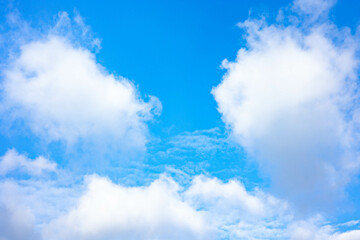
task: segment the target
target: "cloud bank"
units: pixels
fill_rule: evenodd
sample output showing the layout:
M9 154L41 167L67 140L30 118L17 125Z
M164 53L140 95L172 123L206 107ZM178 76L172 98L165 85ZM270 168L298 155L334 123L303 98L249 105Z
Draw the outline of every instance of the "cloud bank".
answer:
M70 239L85 239L89 240L104 239L187 239L191 240L204 239L282 239L305 240L309 239L326 240L357 239L359 235L359 230L351 230L359 224L357 220L345 223L349 230L341 233L339 226L329 223L320 216L315 215L307 219L298 219L286 201L279 199L256 188L252 190L247 190L242 183L234 179L227 182L215 178L202 175L194 176L189 184L183 184L175 181L164 173L159 178L144 186L128 186L115 183L106 177L95 175L88 175L84 177L84 182L76 183L71 177L66 180L59 174L57 178L25 179L0 179L0 236L4 239L51 239L55 240Z
M201 175L195 176L189 186L183 186L164 174L147 186L128 187L113 183L107 178L92 175L86 177L86 189L82 196L78 199L76 205L66 213L53 220L43 228L42 235L44 239L140 239L248 239L281 239L304 240L310 239L325 240L339 240L344 239L355 240L359 236L360 230L351 230L341 233L335 225L330 225L320 216L314 216L306 220L298 220L286 202L259 190L247 191L241 182L234 180L225 183L216 178L211 178Z

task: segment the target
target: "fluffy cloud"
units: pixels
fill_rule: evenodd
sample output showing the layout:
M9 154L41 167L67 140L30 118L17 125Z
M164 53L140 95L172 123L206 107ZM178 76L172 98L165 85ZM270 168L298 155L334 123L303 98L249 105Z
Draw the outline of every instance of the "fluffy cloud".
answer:
M234 180L225 183L216 178L210 178L202 176L196 176L193 180L191 186L184 192L185 200L191 204L196 209L204 210L209 224L219 231L217 239L280 239L286 236L285 230L288 223L293 217L291 211L286 202L280 200L257 189L253 191L247 191L241 182Z
M240 49L234 62L223 61L223 66L227 71L222 81L212 92L218 104L218 109L222 115L224 121L231 129L238 142L259 162L262 169L271 176L273 183L280 191L299 203L306 205L327 202L333 197L341 195L341 190L358 164L356 148L357 148L357 107L354 103L357 89L355 74L359 62L355 56L356 47L351 36L344 31L345 39L335 42L327 36L341 34L331 26L313 27L306 34L297 28L290 26L267 25L263 21L249 21L239 24L246 29L247 48Z
M115 183L108 178L95 175L85 176L84 183L78 182L75 177L62 172L53 177L49 178L0 179L0 239L51 239L55 240L70 239L187 239L296 239L305 240L309 239L329 240L356 239L359 234L358 230L340 231L337 225L331 225L318 215L306 220L298 219L288 204L284 201L257 189L247 190L241 182L234 180L224 182L216 178L212 178L201 175L195 176L188 184L179 184L166 174L162 175L148 185L142 186L127 186ZM354 229L358 224L358 220L343 224L348 229ZM27 158L11 150L17 158Z
M42 156L38 157L34 160L29 159L25 156L18 153L13 149L7 151L5 155L1 157L0 166L0 175L6 175L6 174L16 170L27 173L31 175L40 175L45 172L55 172L57 164L54 162L52 162Z
M225 183L215 178L210 178L203 176L196 176L188 187L184 187L165 174L147 186L141 186L129 187L114 183L107 178L94 175L85 177L85 189L78 187L65 191L60 188L56 191L44 188L40 191L31 192L31 185L36 183L29 181L27 188L10 181L0 184L0 191L13 199L12 201L2 200L6 205L26 211L31 216L37 216L37 228L41 231L42 239L122 239L249 239L295 239L308 240L312 239L327 240L356 239L358 231L340 232L335 225L328 225L326 221L316 216L306 220L298 220L292 212L287 203L259 190L247 191L241 183L235 180ZM60 193L63 198L71 199L71 206L63 207L59 213L59 204L49 204L49 201L57 201ZM47 206L46 211L51 213L53 208L57 208L50 217L38 217L41 213L40 206ZM78 198L69 198L69 193L80 190Z
M195 177L189 186L184 187L165 174L147 186L138 186L132 187L116 184L107 178L94 175L85 177L84 187L74 183L67 187L53 181L15 180L7 180L0 182L0 202L14 211L25 212L30 216L29 226L34 225L41 233L43 239L52 239L56 240L67 239L155 239L231 239L245 238L250 239L264 238L269 239L287 236L286 228L293 218L286 203L258 190L247 191L240 182L233 180L225 183L215 178L200 176Z
M151 96L149 102L145 102L141 99L137 90L133 83L123 77L110 74L102 66L97 63L94 55L87 49L80 47L76 47L66 38L51 34L45 38L22 45L19 56L15 58L3 72L4 80L2 84L3 102L8 114L14 119L21 119L35 134L50 141L63 141L71 145L79 140L97 139L98 142L114 142L118 145L125 147L130 146L143 147L146 142L147 127L145 122L153 117L153 113L159 113L161 105L157 98Z
M67 214L52 222L45 230L44 239L51 239L152 239L211 239L211 235L206 231L210 228L206 224L201 212L197 212L186 203L182 201L178 193L180 187L171 179L163 177L157 180L147 187L135 187L129 188L114 184L110 180L96 176L91 176L87 178L88 189L85 193L79 200L76 208L72 210Z
M119 239L250 239L315 239L324 240L332 239L337 240L344 236L356 236L356 230L343 233L337 232L337 228L330 225L326 225L320 217L315 217L305 221L296 220L286 202L280 200L257 189L253 191L247 191L240 182L233 180L225 183L215 178L210 178L203 176L196 176L189 187L183 188L171 178L164 175L147 186L135 187L127 187L115 184L106 178L93 175L86 178L87 189L78 200L76 205L65 214L52 221L43 228L43 239Z

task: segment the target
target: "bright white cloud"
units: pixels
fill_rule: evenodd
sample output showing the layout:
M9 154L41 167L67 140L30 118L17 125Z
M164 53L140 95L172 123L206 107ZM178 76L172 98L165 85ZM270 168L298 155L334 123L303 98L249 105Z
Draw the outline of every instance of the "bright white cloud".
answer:
M6 174L16 170L27 173L31 175L40 175L45 172L52 172L56 171L57 164L54 162L52 162L45 158L41 156L33 160L30 159L25 156L18 153L13 149L7 151L5 155L1 157L0 166L0 175L6 175Z
M154 112L159 113L161 105L157 98L151 96L149 102L145 102L141 99L137 90L133 83L122 77L109 74L102 66L97 63L94 55L86 49L75 46L65 38L53 35L49 35L48 37L22 45L20 55L14 59L4 71L4 80L2 85L5 107L14 119L22 119L35 134L50 141L64 141L70 145L80 140L95 139L99 142L115 142L119 146L125 147L130 146L143 147L146 142L147 127L145 122L153 117Z
M146 186L126 186L114 183L107 178L96 175L86 176L84 184L78 182L66 173L62 173L51 179L6 179L0 180L0 217L0 232L0 239L23 239L23 234L17 230L23 229L24 234L28 234L28 239L51 239L55 240L70 239L94 240L99 239L180 239L294 239L308 240L313 239L328 240L355 239L359 231L353 230L343 233L338 230L339 225L331 225L325 220L318 216L305 220L297 219L286 202L276 198L257 189L248 191L241 182L234 180L223 182L219 179L202 176L195 176L191 182L183 185L176 182L170 177L164 175ZM356 229L357 219L344 224L352 229Z
M86 177L85 188L75 185L66 189L44 181L40 183L30 180L19 183L10 180L0 183L0 195L9 197L0 199L2 203L13 211L26 212L44 239L51 239L55 240L68 239L169 239L292 239L308 240L312 239L325 240L355 239L359 231L353 230L343 233L339 232L336 226L329 225L322 219L316 216L307 220L297 220L286 202L280 200L257 189L248 192L240 182L232 180L226 183L214 178L210 178L203 176L196 176L188 187L182 187L171 178L164 175L147 186L128 187L116 184L106 178L92 175ZM72 204L63 207L64 201L59 201L59 196ZM76 199L75 192L79 195Z
M214 238L208 232L209 228L201 212L198 212L182 200L178 192L180 187L172 179L164 177L157 180L147 187L129 187L129 188L114 184L110 180L96 176L91 176L87 178L88 189L85 193L79 200L77 206L67 214L50 223L45 229L44 235L44 239L210 239Z
M272 25L268 26L263 21L247 21L240 25L246 29L248 48L239 50L236 60L232 62L224 61L222 66L228 70L222 81L212 92L218 104L218 109L222 115L224 121L231 129L238 142L259 162L262 169L271 176L273 183L280 191L299 203L306 205L327 202L334 197L341 196L341 190L359 163L356 156L356 107L353 102L356 97L355 73L358 61L355 55L356 47L349 34L344 42L336 44L326 36L337 31L328 27L315 27L306 34L292 26L287 27Z
M185 194L188 200L190 201L199 208L215 208L221 211L221 215L237 215L239 216L245 213L245 215L251 215L260 216L265 215L264 203L260 200L262 199L249 194L241 183L232 180L225 184L215 178L211 179L201 176L199 176L194 179L192 184ZM202 205L206 203L206 206Z
M287 203L280 200L257 189L253 191L247 191L241 182L234 180L225 183L216 178L210 178L202 176L196 176L190 187L184 192L185 200L191 204L196 209L204 210L209 224L219 231L218 239L222 237L226 239L280 239L286 236L285 231L286 226L293 217Z
M64 215L59 217L44 228L43 239L72 239L77 238L86 239L212 239L227 238L236 231L240 232L250 239L262 236L271 237L274 231L284 231L283 227L287 222L289 212L286 204L275 198L258 191L249 193L240 182L234 181L224 183L215 178L208 178L204 176L196 176L188 188L184 189L171 178L164 175L146 187L126 187L112 183L109 179L94 175L87 178L87 189L74 208ZM254 230L259 227L259 220L268 233ZM274 221L282 221L276 225L270 223Z

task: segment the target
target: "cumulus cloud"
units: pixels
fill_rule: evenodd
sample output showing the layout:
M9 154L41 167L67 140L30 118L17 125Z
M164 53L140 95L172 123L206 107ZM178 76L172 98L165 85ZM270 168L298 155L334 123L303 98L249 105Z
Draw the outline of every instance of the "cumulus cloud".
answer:
M219 85L212 90L224 122L229 126L238 142L259 162L263 171L271 176L273 183L280 192L303 205L321 205L333 198L341 195L341 191L359 164L357 153L357 107L356 102L357 96L356 73L358 66L358 60L356 56L357 47L352 36L345 31L340 31L329 25L312 27L305 32L295 26L268 25L263 21L249 20L239 25L246 30L247 48L240 49L234 62L224 61L222 65L227 71ZM336 41L328 36L339 36L340 32L345 36Z
M323 240L356 239L357 230L342 232L334 225L330 225L320 217L316 216L306 220L297 220L287 203L257 189L250 191L245 189L242 183L235 180L223 182L216 178L211 178L200 175L195 177L189 186L182 185L165 175L146 186L136 186L132 187L116 184L107 178L95 175L85 177L85 187L68 187L69 192L60 187L57 191L44 188L39 192L36 187L31 188L32 184L38 185L30 180L24 187L24 181L21 185L10 181L0 184L0 192L11 196L13 200L9 201L5 198L1 199L5 205L25 211L37 221L35 225L44 239L142 239L271 239L318 239ZM58 203L48 204L52 201L57 202L57 195L71 200L71 206L64 207L60 212ZM46 211L52 213L47 217L38 217L41 213L40 206L46 206ZM79 197L69 197L74 191L78 192ZM53 213L52 208L58 208Z
M52 162L45 158L41 156L36 158L37 159L32 160L23 155L19 154L15 149L11 149L6 152L4 156L1 157L0 166L0 175L5 175L13 171L19 170L20 172L24 172L28 174L36 176L40 175L45 172L52 172L56 171L57 164L54 162Z
M325 240L356 239L358 232L356 228L356 220L346 223L347 232L341 232L338 225L331 224L320 216L314 216L308 219L298 219L286 201L279 199L256 188L251 190L246 189L242 183L236 180L225 182L218 179L202 175L194 176L191 182L186 184L177 182L165 174L147 185L139 186L127 186L115 183L108 178L95 175L85 176L84 182L78 182L74 177L59 173L55 178L29 179L0 179L0 239L51 239L55 240L68 239L170 239L297 239L305 240L316 239Z
M150 96L149 101L145 102L140 96L135 85L126 78L109 73L104 67L97 63L95 55L87 49L72 42L62 31L70 32L62 27L56 26L45 37L22 44L18 56L13 59L3 71L2 93L3 97L2 103L7 115L13 120L20 119L38 136L49 141L63 141L70 145L82 140L97 139L98 142L115 142L119 146L130 146L143 147L146 142L147 128L146 122L161 111L161 104L157 98ZM65 22L62 17L60 23ZM59 28L63 31L53 30ZM59 31L62 35L57 34Z
M85 185L75 183L65 186L52 181L16 180L5 180L0 182L0 203L14 211L25 212L31 217L29 222L41 233L42 239L51 239L55 240L68 239L192 239L236 239L240 237L248 239L264 238L269 239L281 236L288 236L286 228L292 218L291 212L286 203L259 190L247 191L241 183L235 180L225 183L216 178L201 176L195 177L188 187L176 182L170 177L164 175L146 186L127 186L116 184L107 178L96 175L85 176Z
M80 198L76 208L72 210L67 214L52 222L45 228L44 237L46 239L119 239L211 239L211 235L208 235L208 228L201 212L198 212L182 201L178 194L179 186L172 179L164 178L157 180L147 187L137 187L129 188L120 186L113 183L110 180L96 176L92 176L87 179L88 185L88 189L82 197Z

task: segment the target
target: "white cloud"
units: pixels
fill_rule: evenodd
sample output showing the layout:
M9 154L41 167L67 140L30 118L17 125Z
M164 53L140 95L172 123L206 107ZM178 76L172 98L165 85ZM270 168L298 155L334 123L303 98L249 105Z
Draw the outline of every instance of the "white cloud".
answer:
M79 200L77 206L67 214L50 223L45 229L44 234L44 239L159 239L212 239L208 232L209 227L206 222L201 212L198 212L182 200L178 193L180 187L172 179L164 177L157 180L147 187L125 187L112 183L110 180L96 176L91 176L87 178L88 189L85 193Z
M9 237L18 235L17 229L24 229L24 233L29 234L28 239L50 239L54 240L69 239L159 239L277 239L326 240L355 239L359 231L353 230L343 233L338 230L338 225L331 225L320 217L316 216L306 220L298 220L287 203L257 189L250 191L245 189L242 183L235 180L223 182L216 178L211 178L197 175L189 185L181 185L165 174L146 186L124 186L113 182L107 178L95 175L85 176L85 184L77 183L70 175L66 178L49 180L44 179L6 180L0 181L0 209L3 213L0 217L0 228L7 228L0 237L7 239L24 239Z
M247 191L241 182L234 180L225 183L216 178L210 178L202 176L196 176L190 187L184 192L185 200L191 204L196 209L204 210L209 224L219 231L218 240L223 238L228 239L267 239L280 238L285 236L285 229L287 224L293 217L287 203L280 200L257 189L253 191Z
M357 230L352 230L343 233L339 231L336 226L329 225L321 216L315 216L307 220L298 220L292 212L287 203L257 189L248 192L240 182L233 180L225 183L215 178L210 178L203 176L196 176L188 187L183 188L171 178L164 175L147 186L126 187L114 183L106 178L93 175L86 178L86 189L75 205L68 212L56 217L48 224L44 224L42 230L44 239L134 239L254 239L276 239L327 240L332 239L337 240L347 236L356 236Z
M143 102L134 84L125 78L108 73L106 69L97 63L94 54L82 47L76 46L65 37L50 34L44 38L21 45L19 56L12 60L7 68L3 70L4 80L2 84L3 98L3 105L6 110L6 114L15 119L21 119L37 135L49 141L63 141L70 145L80 140L88 141L95 140L99 143L105 142L124 147L134 146L143 147L146 142L147 129L146 122L161 111L161 104L156 97L150 97L150 102Z
M279 200L258 190L248 192L241 183L233 180L227 183L222 182L215 178L210 178L198 175L188 187L184 187L177 183L171 178L164 175L147 186L128 187L113 183L107 178L92 175L86 177L84 187L74 183L69 186L51 181L18 180L7 180L0 182L0 203L20 212L26 212L31 218L36 230L42 233L42 239L51 239L55 240L68 239L192 239L236 239L240 236L249 239L263 238L270 239L276 236L286 236L286 227L292 217L286 203Z
M201 176L199 176L194 179L192 184L186 192L185 195L189 201L199 208L206 208L208 209L213 208L221 211L221 214L226 216L235 215L243 215L240 213L247 213L244 215L250 215L261 216L265 215L265 207L261 199L248 193L245 188L240 182L232 180L225 184L215 178L211 179Z
M337 35L337 31L329 27L314 27L306 34L294 27L267 25L262 21L249 21L242 24L248 34L246 38L248 47L240 50L234 62L224 61L223 66L227 71L222 81L212 92L218 104L218 109L224 121L231 129L238 142L259 162L262 169L271 176L273 182L279 191L301 205L321 205L325 202L331 202L332 198L340 196L343 188L352 172L356 171L358 164L356 148L356 106L354 102L357 90L355 74L358 62L355 56L356 47L351 36L347 35L342 43L335 43L326 36L330 34Z
M18 153L13 149L7 151L5 155L1 157L0 166L0 175L5 175L13 171L18 170L35 176L40 175L45 172L52 172L56 171L57 164L54 162L52 162L45 158L41 156L33 160L30 159L25 156Z

